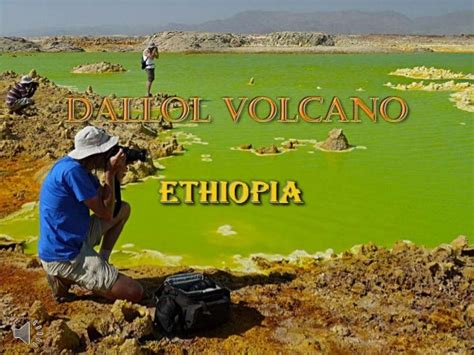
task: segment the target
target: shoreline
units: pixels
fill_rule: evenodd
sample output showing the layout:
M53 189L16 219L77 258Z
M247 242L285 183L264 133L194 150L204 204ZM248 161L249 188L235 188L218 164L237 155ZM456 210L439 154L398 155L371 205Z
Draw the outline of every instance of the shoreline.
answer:
M309 251L300 248L284 253L269 253L256 251L243 255L239 253L230 255L220 263L198 263L186 261L186 256L165 253L149 247L138 247L133 243L126 243L115 248L112 252L112 262L120 268L132 269L142 266L153 268L161 268L176 267L185 268L189 267L201 270L224 269L232 272L247 273L266 273L270 265L277 264L286 265L290 267L305 267L310 266L315 262L319 262L344 258L344 254L351 253L356 254L368 244L392 251L391 244L395 245L401 243L407 246L414 245L429 250L449 243L449 239L440 244L435 243L431 246L407 240L400 240L392 243L382 244L372 242L358 243L335 250L331 247ZM37 243L38 236L32 235L18 237L0 233L0 239L6 238L15 244L22 245L24 255L30 258L38 258L35 248L31 247L31 243ZM20 209L0 218L0 223L9 222L17 218L30 219L38 205L38 201L25 203Z
M421 53L425 52L454 53L474 53L474 35L407 35L385 34L329 34L317 32L297 32L287 31L262 34L249 34L204 32L168 31L149 35L135 36L112 35L106 36L51 36L29 37L0 37L0 54L13 53L70 52L141 52L148 42L153 41L157 42L161 52L168 53L200 54L223 53L240 53L244 54L275 53L345 54L380 53Z

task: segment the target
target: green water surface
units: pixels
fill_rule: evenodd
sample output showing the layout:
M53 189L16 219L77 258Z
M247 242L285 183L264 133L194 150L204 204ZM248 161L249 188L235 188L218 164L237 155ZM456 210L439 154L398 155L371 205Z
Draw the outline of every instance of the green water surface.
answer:
M449 92L400 92L383 86L385 82L410 83L412 79L389 76L388 73L398 68L424 65L466 72L473 72L473 54L412 54L305 55L285 54L215 54L197 55L163 54L158 62L154 90L184 97L199 96L204 98L203 114L211 114L213 123L179 128L174 132L192 133L208 144L187 144L187 154L159 161L165 168L160 174L171 180L280 180L295 180L303 191L304 205L275 206L268 203L224 206L187 205L167 206L159 204L158 191L160 180L152 179L126 188L122 195L132 206L132 215L117 246L133 252L149 249L168 255L182 257L181 263L195 265L231 265L234 254L245 256L258 252L287 254L299 249L312 253L330 248L338 251L369 241L388 246L397 240L408 240L428 246L450 241L461 234L472 236L474 228L474 151L472 114L455 108L449 100ZM358 96L366 100L370 97L402 96L410 105L410 116L401 124L392 124L382 121L375 124L366 119L361 123L255 123L246 114L240 123L234 125L221 97L290 96L290 112L295 113L297 100L310 95L320 95L328 100L338 95L350 113L350 96ZM114 93L125 96L140 96L144 94L145 74L140 70L137 53L68 53L64 54L4 55L0 57L0 70L27 72L32 68L57 83L84 91L89 84L100 94ZM352 144L365 147L348 153L330 153L319 151L308 145L282 155L261 157L230 148L249 142L256 146L280 145L277 137L324 140L330 128L342 127ZM0 232L21 238L38 235L37 217L34 211L0 221ZM129 70L125 73L98 75L74 75L69 72L74 65L102 60L119 63ZM216 232L221 225L230 225L237 234L225 236ZM132 254L116 254L116 258L133 262ZM213 161L203 161L202 154L208 154ZM255 77L255 85L246 85L251 77ZM318 109L324 114L327 104ZM35 251L35 241L29 249Z

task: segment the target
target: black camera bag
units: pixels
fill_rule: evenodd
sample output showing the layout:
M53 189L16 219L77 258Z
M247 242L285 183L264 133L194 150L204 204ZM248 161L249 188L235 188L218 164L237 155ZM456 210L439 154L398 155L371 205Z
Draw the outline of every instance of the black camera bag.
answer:
M167 335L173 335L185 333L197 330L210 329L215 327L227 321L230 315L230 290L220 285L205 275L198 273L181 273L166 278L163 284L155 294L154 302L156 306L154 324Z

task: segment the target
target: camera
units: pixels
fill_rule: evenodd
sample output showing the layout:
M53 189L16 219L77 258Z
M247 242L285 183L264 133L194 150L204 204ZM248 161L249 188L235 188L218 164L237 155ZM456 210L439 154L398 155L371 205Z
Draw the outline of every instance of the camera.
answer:
M147 160L148 152L146 149L135 149L133 148L116 145L111 150L109 154L109 158L110 157L117 154L120 149L122 149L126 157L126 164L130 164L139 161L145 162Z

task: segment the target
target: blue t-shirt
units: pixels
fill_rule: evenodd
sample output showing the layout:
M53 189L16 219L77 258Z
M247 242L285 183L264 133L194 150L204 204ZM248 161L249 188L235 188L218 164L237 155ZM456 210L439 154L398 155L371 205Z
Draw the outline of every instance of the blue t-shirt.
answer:
M40 259L48 262L53 261L68 261L77 256L88 234L90 219L89 209L83 201L96 196L99 185L97 178L75 160L67 156L57 161L45 179L42 186L39 199L40 213L40 235L38 249Z

